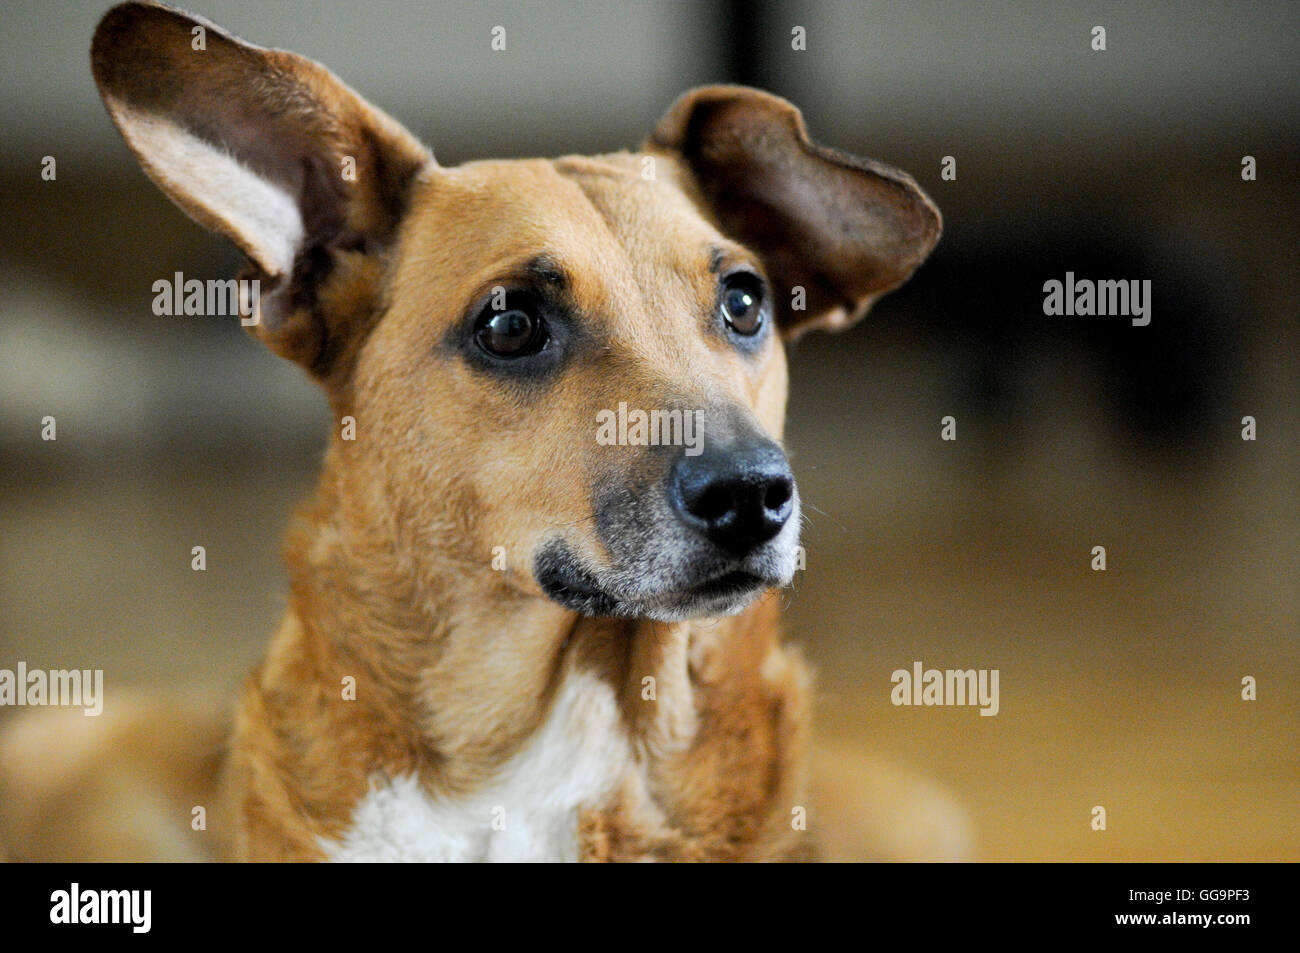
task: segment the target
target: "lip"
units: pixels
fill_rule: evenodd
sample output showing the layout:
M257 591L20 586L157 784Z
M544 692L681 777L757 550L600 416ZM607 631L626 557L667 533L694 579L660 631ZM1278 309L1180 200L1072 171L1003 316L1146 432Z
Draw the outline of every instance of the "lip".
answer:
M701 614L709 614L708 608L728 603L776 583L746 570L731 570L685 588L628 599L611 594L589 578L577 578L572 574L561 571L553 571L539 575L538 581L547 596L562 606L589 616L618 617L654 616L664 610L676 611L701 609Z
M538 583L549 598L564 607L589 616L626 616L636 614L626 608L626 604L602 590L591 580L577 580L572 573L566 573L556 567L537 575Z
M714 599L738 595L758 588L766 584L765 580L754 573L742 570L732 570L690 587L687 591L689 595L707 599Z

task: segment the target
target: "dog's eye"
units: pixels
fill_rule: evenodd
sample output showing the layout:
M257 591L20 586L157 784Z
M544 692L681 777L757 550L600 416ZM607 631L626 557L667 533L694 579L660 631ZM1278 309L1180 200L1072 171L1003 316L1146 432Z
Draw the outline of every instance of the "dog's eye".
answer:
M538 313L537 301L527 292L512 292L507 295L504 308L497 310L490 305L481 312L475 323L475 338L479 346L488 353L499 358L518 358L537 353L547 344L546 326Z
M724 282L721 297L721 307L724 319L729 327L739 334L747 336L755 335L763 326L762 282L756 275L746 272L738 272L727 277Z

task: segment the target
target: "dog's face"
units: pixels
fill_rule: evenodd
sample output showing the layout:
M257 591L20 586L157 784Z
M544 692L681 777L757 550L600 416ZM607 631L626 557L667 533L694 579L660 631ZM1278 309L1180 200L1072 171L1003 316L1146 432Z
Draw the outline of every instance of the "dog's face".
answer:
M800 499L780 443L786 391L783 341L811 327L841 328L860 318L876 297L905 280L938 240L939 215L903 173L817 148L791 105L757 90L712 86L679 99L638 154L439 166L411 136L309 60L245 45L200 20L150 5L127 4L109 11L96 34L92 63L109 111L148 172L191 216L237 241L262 285L256 336L321 379L340 418L353 417L352 432L336 434L330 461L369 521L389 526L405 555L428 568L448 562L495 573L516 590L589 614L676 619L738 612L763 590L789 582L796 564ZM206 28L205 50L193 50L194 26Z
M395 486L445 494L449 504L474 512L473 550L487 563L498 545L516 583L582 612L672 618L737 611L764 588L787 583L794 571L799 501L780 443L786 368L774 311L774 291L759 257L706 220L677 182L682 171L669 156L656 159L653 179L643 178L641 156L623 156L480 164L428 172L416 186L398 247L393 302L359 357L355 379L358 422L385 416L410 438L410 452L391 459Z

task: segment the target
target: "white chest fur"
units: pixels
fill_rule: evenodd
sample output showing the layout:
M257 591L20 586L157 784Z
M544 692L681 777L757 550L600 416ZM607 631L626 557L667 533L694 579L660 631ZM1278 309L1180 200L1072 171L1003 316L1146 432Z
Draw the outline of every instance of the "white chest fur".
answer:
M631 762L630 746L622 729L612 688L591 676L576 674L568 676L541 728L481 791L455 798L439 798L426 791L414 777L374 778L369 794L356 806L348 833L339 841L321 841L328 859L342 862L561 861L578 859L577 827L579 808L601 803Z

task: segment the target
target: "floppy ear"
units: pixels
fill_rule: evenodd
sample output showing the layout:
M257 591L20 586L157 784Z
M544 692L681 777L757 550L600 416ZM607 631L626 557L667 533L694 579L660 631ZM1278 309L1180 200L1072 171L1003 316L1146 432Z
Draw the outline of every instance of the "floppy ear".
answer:
M364 316L366 288L377 288L379 261L396 234L412 179L433 157L395 121L367 103L322 66L295 54L248 45L203 19L151 3L125 3L111 9L98 24L91 48L92 71L109 114L146 172L163 191L197 222L233 240L251 262L244 276L260 279L260 315L250 330L276 351L324 377Z
M690 168L701 200L724 232L759 253L778 288L778 321L789 339L810 328L843 329L862 318L876 298L903 283L937 243L942 226L938 210L910 176L888 166L821 147L810 141L799 111L789 102L759 90L735 86L712 86L689 91L672 106L651 135L646 148L674 153ZM804 310L791 307L795 287L804 288Z

